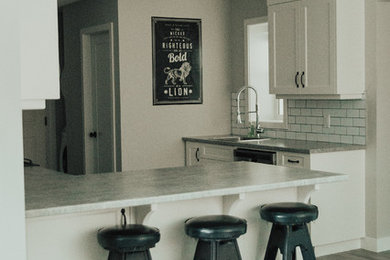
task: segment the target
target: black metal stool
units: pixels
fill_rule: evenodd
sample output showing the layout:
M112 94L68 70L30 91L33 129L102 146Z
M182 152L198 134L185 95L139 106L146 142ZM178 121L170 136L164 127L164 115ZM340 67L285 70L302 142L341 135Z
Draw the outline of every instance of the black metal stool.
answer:
M152 260L149 249L155 246L155 245L160 239L160 231L156 228L138 224L132 224L126 225L126 217L125 220L123 225L109 228L103 228L99 230L97 235L99 244L105 249L110 251L109 252L108 260ZM122 215L124 216L124 211L122 208Z
M199 239L197 245L194 260L242 260L236 238L246 233L247 224L246 220L227 215L210 215L199 217L191 218L185 221L185 231L188 236Z
M276 258L277 251L279 248L283 256L283 260L295 259L295 250L298 245L300 247L304 260L314 260L316 259L307 226L308 223L318 218L318 209L315 205L311 205L303 203L288 202L284 203L276 203L263 205L260 210L261 217L265 220L273 223L273 224L266 251L264 260L271 260Z

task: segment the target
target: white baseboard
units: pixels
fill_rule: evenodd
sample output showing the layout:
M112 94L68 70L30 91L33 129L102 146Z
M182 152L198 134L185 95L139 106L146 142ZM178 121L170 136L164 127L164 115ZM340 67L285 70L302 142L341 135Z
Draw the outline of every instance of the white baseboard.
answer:
M337 243L318 246L315 246L315 253L317 257L327 255L348 251L362 248L363 249L374 252L381 252L390 250L390 237L379 238L363 237L365 238L341 242Z
M362 239L362 248L370 251L377 252L387 251L390 250L390 237L379 238L365 237L366 238Z
M331 244L316 246L315 247L315 253L316 257L333 254L352 250L359 249L361 248L362 244L361 239L357 239L353 240L345 241L342 242Z

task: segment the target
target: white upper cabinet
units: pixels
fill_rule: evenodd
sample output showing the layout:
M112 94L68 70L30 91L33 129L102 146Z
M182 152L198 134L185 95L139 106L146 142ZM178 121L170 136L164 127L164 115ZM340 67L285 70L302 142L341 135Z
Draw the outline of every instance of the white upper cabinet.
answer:
M269 0L268 14L269 18L269 40L270 92L280 98L343 99L354 99L363 97L365 88L364 65L365 46L364 21L364 0L303 0L287 2L283 0Z
M58 28L58 20L57 1L49 0L35 0L33 1L23 1L21 8L21 76L21 83L22 87L21 91L22 109L45 109L45 99L59 99L59 73Z

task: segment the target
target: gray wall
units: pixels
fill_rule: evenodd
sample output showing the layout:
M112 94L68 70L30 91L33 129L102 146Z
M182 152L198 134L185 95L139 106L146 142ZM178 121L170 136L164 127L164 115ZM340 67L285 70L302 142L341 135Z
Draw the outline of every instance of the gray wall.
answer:
M232 7L231 22L231 31L232 35L231 40L231 49L232 61L231 65L232 75L232 91L235 92L236 91L245 84L245 71L244 60L245 56L244 49L244 21L245 19L261 17L267 16L267 7L266 0L231 0Z
M83 172L84 158L83 152L82 113L82 86L81 63L81 53L80 30L84 28L107 23L114 22L114 39L116 44L114 48L116 67L118 68L119 59L118 46L118 36L117 1L109 0L85 0L63 7L64 30L65 65L61 82L61 90L65 98L66 119L68 139L68 165L70 173L78 174ZM115 77L117 96L117 118L120 119L119 84L119 69L116 69ZM117 134L117 144L118 150L120 153L120 122L118 119L117 126L118 131ZM118 165L121 165L119 160Z
M147 0L118 0L120 64L122 131L122 146L123 170L177 166L184 166L184 144L181 139L184 136L216 134L230 134L230 94L231 90L230 65L230 26L231 22L230 11L230 1L222 0ZM152 57L151 16L197 18L202 19L203 82L203 105L180 105L152 106Z

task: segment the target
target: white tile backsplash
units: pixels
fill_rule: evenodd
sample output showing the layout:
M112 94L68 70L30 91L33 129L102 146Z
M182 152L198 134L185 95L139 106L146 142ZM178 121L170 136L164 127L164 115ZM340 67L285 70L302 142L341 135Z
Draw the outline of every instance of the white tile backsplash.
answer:
M366 104L365 100L287 100L288 121L289 129L265 129L263 137L294 139L300 140L321 141L352 144L365 144L366 140ZM243 115L244 125L237 125L237 108L236 95L232 93L232 134L246 135L249 130L249 124ZM240 99L243 98L240 102L241 112L246 111L247 107L244 105L247 104L246 96L242 95ZM330 120L331 124L329 128L324 127L324 115L330 115Z

